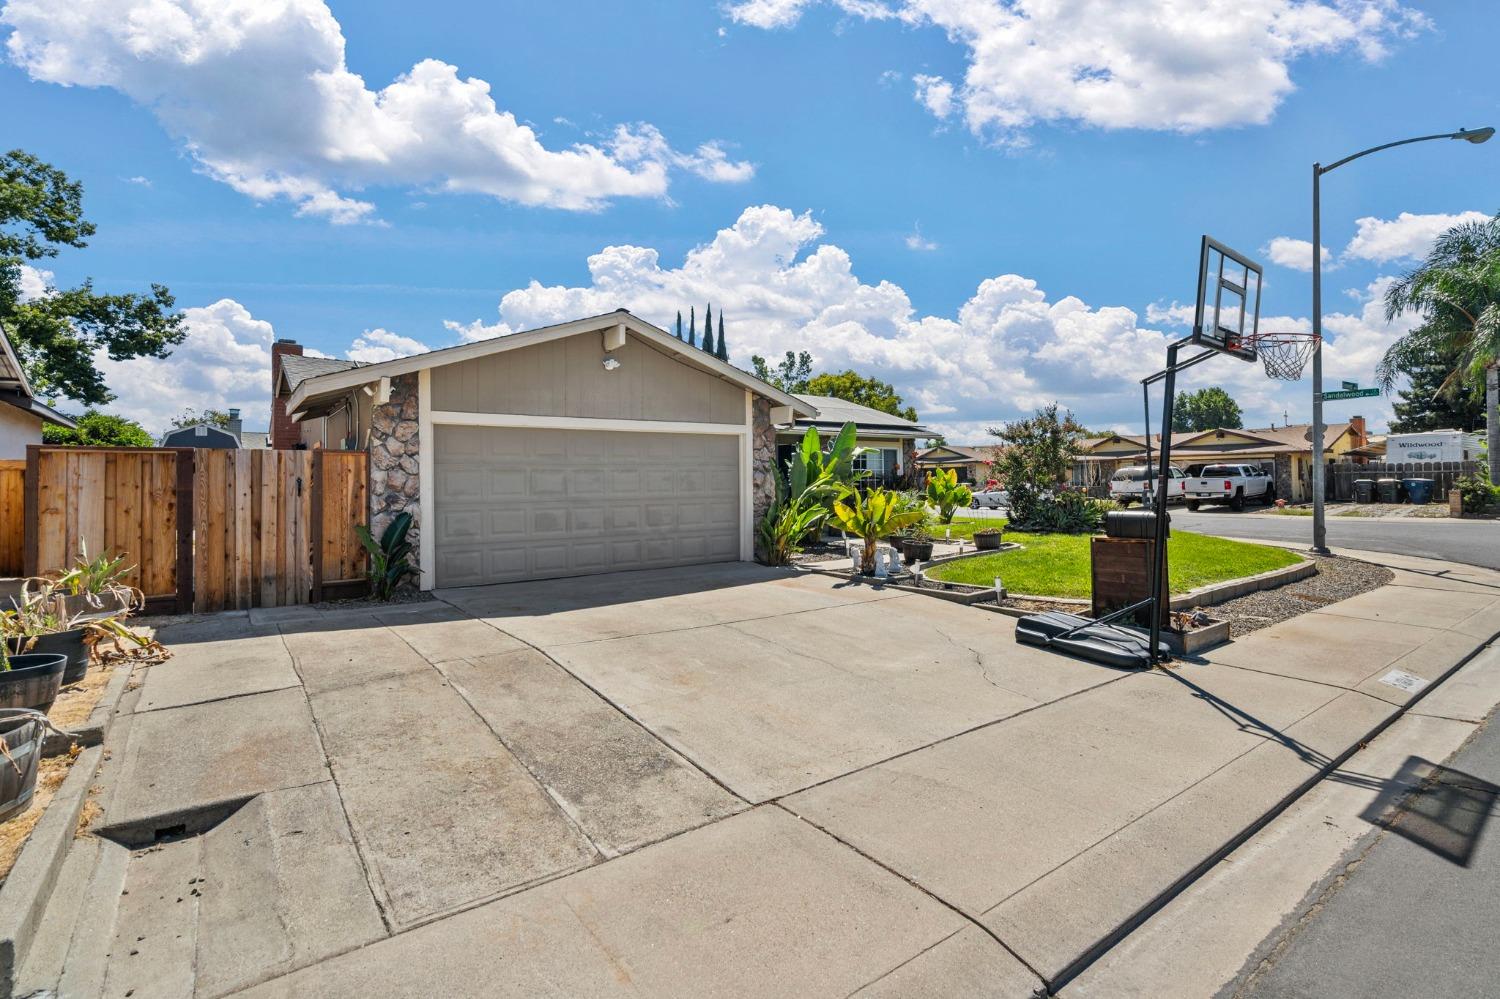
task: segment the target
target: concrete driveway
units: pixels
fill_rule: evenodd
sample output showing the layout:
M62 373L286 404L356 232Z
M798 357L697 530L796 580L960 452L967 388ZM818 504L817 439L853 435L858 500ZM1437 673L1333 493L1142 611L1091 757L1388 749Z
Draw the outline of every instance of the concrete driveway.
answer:
M1356 670L1347 656L1324 667L1307 632L1269 628L1229 647L1232 654L1170 673L1124 674L1016 644L1009 618L941 601L741 563L438 592L436 603L330 612L288 608L186 622L162 630L177 657L148 671L119 729L124 738L101 776L104 839L80 840L62 876L75 895L108 903L49 909L44 947L21 981L72 995L272 995L1027 995L1077 962L1159 895L1403 706L1407 696L1372 679L1392 663L1432 680L1500 630L1500 581L1404 573L1401 584L1320 612L1323 633L1367 636ZM1441 589L1449 620L1411 612Z

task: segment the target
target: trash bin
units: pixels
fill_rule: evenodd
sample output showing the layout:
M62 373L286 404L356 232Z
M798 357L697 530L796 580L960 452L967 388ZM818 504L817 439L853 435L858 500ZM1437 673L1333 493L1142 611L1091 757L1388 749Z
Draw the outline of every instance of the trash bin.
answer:
M1377 481L1378 494L1380 503L1397 503L1399 499L1399 481L1393 478L1382 478Z
M1365 478L1354 480L1355 502L1360 503L1373 503L1375 496L1375 481Z
M1434 487L1434 480L1425 478L1410 478L1402 480L1412 504L1424 505L1430 502Z
M1128 511L1108 511L1105 516L1105 532L1108 537L1119 538L1154 539L1156 527L1156 514L1154 510L1132 510ZM1168 528L1167 533L1170 538L1170 513L1167 517Z

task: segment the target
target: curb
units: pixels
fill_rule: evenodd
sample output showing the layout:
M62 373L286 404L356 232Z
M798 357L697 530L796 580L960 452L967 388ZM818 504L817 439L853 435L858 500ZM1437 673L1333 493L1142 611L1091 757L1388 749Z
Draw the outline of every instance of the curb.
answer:
M1308 578L1318 572L1316 561L1304 558L1302 562L1256 575L1208 585L1171 598L1171 610L1178 611L1199 607L1211 606L1252 593Z
M134 664L127 662L118 667L86 724L77 729L78 741L84 748L18 854L16 861L0 888L0 998L12 995L20 965L30 948L72 842L80 813L105 755L102 744L115 719L121 699L134 672ZM66 750L71 741L51 734L44 743L43 756L54 756Z

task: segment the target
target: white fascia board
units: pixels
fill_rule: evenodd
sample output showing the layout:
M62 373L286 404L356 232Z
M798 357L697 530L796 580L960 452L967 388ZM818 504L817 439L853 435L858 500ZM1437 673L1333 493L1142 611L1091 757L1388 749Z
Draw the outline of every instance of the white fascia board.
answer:
M817 416L814 407L709 354L687 345L673 336L628 313L616 312L415 355L304 379L292 393L287 408L297 410L310 399L354 389L383 377L387 378L544 343L581 333L601 331L610 326L622 325L643 338L722 378L770 399L777 404L789 406L800 416Z

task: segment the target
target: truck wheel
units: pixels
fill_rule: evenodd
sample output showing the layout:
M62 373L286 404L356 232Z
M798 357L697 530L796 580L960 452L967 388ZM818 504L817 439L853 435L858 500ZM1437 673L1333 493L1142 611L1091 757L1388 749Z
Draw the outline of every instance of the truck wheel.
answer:
M1235 493L1230 502L1231 509L1235 511L1242 511L1245 505L1243 489L1236 489Z
M1268 487L1262 495L1261 500L1261 506L1269 506L1273 504L1275 499L1274 489Z
M1186 501L1186 507L1188 511L1195 512L1199 510L1200 505L1199 501L1190 499Z

